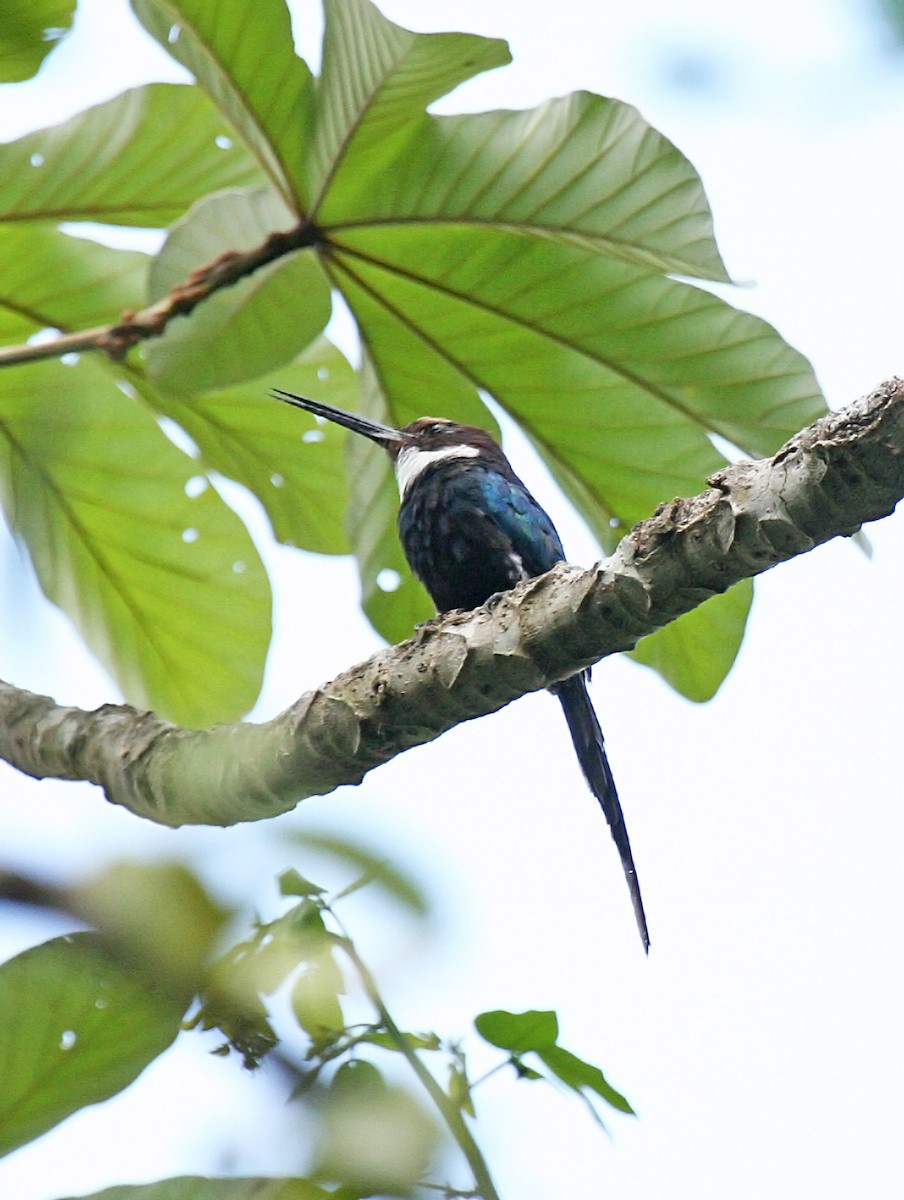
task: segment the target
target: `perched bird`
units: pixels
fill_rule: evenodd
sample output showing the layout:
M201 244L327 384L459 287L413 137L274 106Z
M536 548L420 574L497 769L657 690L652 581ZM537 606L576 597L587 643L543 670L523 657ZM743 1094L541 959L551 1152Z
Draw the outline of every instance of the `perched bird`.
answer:
M283 401L345 427L383 446L392 461L401 497L398 525L401 543L410 566L430 594L439 612L479 607L493 594L511 589L518 582L544 573L565 558L560 538L550 518L514 472L499 445L484 430L439 418L423 417L399 429L276 388L272 394ZM605 751L603 735L587 690L588 672L578 673L551 688L560 700L584 777L604 812L621 859L645 951L649 949L647 925L628 836L616 788Z

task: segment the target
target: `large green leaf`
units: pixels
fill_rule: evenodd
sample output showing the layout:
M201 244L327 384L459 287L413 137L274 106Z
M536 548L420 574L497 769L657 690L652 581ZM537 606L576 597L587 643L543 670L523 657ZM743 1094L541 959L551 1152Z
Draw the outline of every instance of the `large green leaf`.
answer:
M459 33L415 34L388 21L369 0L324 0L325 24L321 77L317 94L316 132L310 160L310 185L314 208L320 211L340 174L355 170L353 148L378 143L387 147L396 145L393 135L431 102L473 76L511 61L507 45L500 40ZM371 177L368 184L381 190L391 182Z
M33 948L0 965L0 1153L6 1153L38 1136L80 1108L104 1100L129 1084L177 1035L188 997L151 987L148 979L127 971L104 954L95 934L72 934Z
M330 292L313 250L304 250L279 258L228 288L217 291L187 317L179 317L170 322L163 337L150 342L147 349L149 375L155 384L178 395L201 392L251 379L289 361L316 338L330 317ZM162 250L154 261L150 276L151 299L155 300L188 277L194 269L225 252L250 250L264 241L271 231L290 227L294 217L275 193L264 189L223 192L200 201L172 229Z
M148 30L172 56L189 69L256 158L288 205L304 201L303 168L309 154L309 115L313 92L313 81L308 67L294 52L289 15L284 0L255 0L253 6L226 0L132 0L133 10Z
M714 431L751 453L767 453L816 416L822 407L810 367L763 321L738 311L708 293L578 245L558 244L512 231L473 228L447 229L442 239L410 226L346 230L336 237L329 267L363 329L381 394L406 413L426 406L423 392L399 348L416 340L436 365L433 375L456 372L463 386L481 385L515 417L605 547L613 546L617 528L626 528L677 494L693 494L723 461L708 436ZM384 535L368 534L385 557L392 531L391 482L383 480ZM450 387L442 414L465 420ZM363 512L371 527L382 510L373 497ZM386 558L366 563L370 579L392 563ZM737 649L737 640L720 657L729 662Z
M322 264L353 310L365 345L365 405L372 414L398 424L429 412L494 429L482 396L489 395L515 417L605 549L631 524L677 493L696 492L722 460L711 440L716 434L750 454L766 454L823 409L812 371L767 324L672 276L725 280L700 179L680 153L627 105L581 92L528 111L441 118L425 114L426 105L474 74L508 61L504 43L462 34L413 34L387 21L368 0L326 0L323 73L316 89L293 48L282 0L263 0L250 23L245 7L220 0L133 0L150 32L192 71L281 193L288 207L255 211L256 201L219 197L199 205L173 235L154 272L157 295L222 250L252 244L310 207ZM207 302L148 352L154 377L167 391L187 394L260 374L292 356L323 324L326 287L306 251ZM126 120L124 139L103 105L32 144L23 138L0 186L25 215L57 216L33 181L45 168L64 201L82 172L98 217L111 162L114 202L137 221L137 202L169 178L156 161L153 181L137 148L140 122ZM395 529L397 497L386 457L368 443L350 440L350 528L369 616L384 634L396 639L432 609L402 560ZM281 537L311 546L315 502L293 521L281 491L288 476L277 467L268 476L262 411L241 403L232 421L224 398L195 406L146 393L151 401L178 410L205 455L261 494ZM747 608L734 596L715 600L695 623L658 636L639 654L690 695L710 694L737 651ZM325 433L316 461L323 472L333 468L331 433ZM78 121L86 121L87 153L67 146ZM321 541L328 549L342 545L335 513ZM137 162L137 186L125 185L125 162ZM208 169L213 137L199 157ZM95 176L92 155L105 160ZM158 156L175 156L168 141Z
M200 725L237 717L253 704L259 689L270 632L270 598L265 572L245 527L208 484L193 461L169 443L144 405L129 397L130 385L98 360L85 356L74 367L48 361L0 372L0 492L9 526L25 541L45 594L72 617L91 649L110 670L131 702L150 706L177 721Z
M655 269L725 281L727 277L713 237L711 213L697 173L683 155L630 105L581 91L526 111L409 119L401 153L396 143L356 137L317 213L318 223L332 230L381 222L430 223L438 233L448 224L513 228L525 234L565 243L589 245L601 254Z
M713 597L678 620L642 640L630 653L634 660L657 671L681 694L694 701L701 702L711 699L733 665L743 635L753 598L753 580L744 580L722 595Z
M630 524L681 490L699 490L707 475L724 461L708 439L711 431L752 453L766 453L815 416L822 408L810 366L762 320L738 311L707 292L574 245L562 245L504 230L449 229L441 240L423 228L385 227L343 232L330 257L331 266L361 324L385 392L410 407L424 405L408 372L395 362L395 335L418 338L465 379L484 388L510 411L530 435L553 470L565 469L588 489L585 516L600 530L614 518ZM382 311L379 321L370 315L374 305Z
M723 461L711 438L716 434L752 454L766 454L824 409L810 366L765 323L670 275L727 279L713 236L711 215L697 174L680 153L626 104L581 92L531 110L455 117L428 117L424 106L475 70L492 65L497 44L447 45L448 60L439 69L440 46L389 24L364 0L328 0L313 157L315 212L324 263L359 323L371 375L364 393L372 415L400 424L427 412L488 426L478 391L486 392L516 418L603 546L611 550L623 530L676 494L694 493ZM424 611L423 595L402 564L395 533L396 500L390 471L374 448L351 442L353 489L349 528L359 561L368 615L386 636L399 637ZM717 641L703 671L692 672L678 634L662 636L655 660L668 679L698 695L711 688L737 652L745 616L735 600L714 600L698 633Z
M278 540L311 551L334 554L349 552L345 523L348 498L344 466L344 438L342 429L328 422L318 424L313 417L278 402L267 394L272 386L324 400L347 409L356 409L359 391L357 377L345 357L322 337L291 363L252 383L183 400L170 396L153 396L154 406L177 421L197 445L205 465L246 486L261 500Z
M127 91L114 99L88 109L60 125L41 130L0 147L0 220L91 221L134 226L161 227L171 222L201 196L216 189L261 183L260 171L241 146L230 143L229 127L198 88L180 85L154 84Z
M26 80L35 74L48 54L71 27L76 0L4 0L0 28L0 81L5 83Z
M54 328L66 332L107 323L127 309L136 309L143 297L148 257L138 252L111 249L88 240L70 236L48 225L0 224L0 343L20 343L43 328ZM60 286L61 278L66 280L65 289Z

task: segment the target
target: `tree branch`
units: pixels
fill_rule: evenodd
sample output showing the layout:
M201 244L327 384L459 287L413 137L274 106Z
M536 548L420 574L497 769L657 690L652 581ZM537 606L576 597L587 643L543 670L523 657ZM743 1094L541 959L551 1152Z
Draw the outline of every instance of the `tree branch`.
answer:
M892 512L904 493L904 380L892 379L847 409L830 414L791 439L773 458L728 466L710 479L710 489L693 498L674 500L630 531L610 558L587 571L564 564L469 613L451 613L426 624L408 641L384 650L306 695L278 717L261 725L238 723L201 731L184 729L130 707L107 705L93 712L59 706L52 700L0 683L0 757L33 777L92 781L103 788L109 801L162 824L202 823L224 825L269 817L288 810L305 797L360 782L369 770L465 721L495 711L522 695L545 687L610 654L633 647L638 640L734 584Z
M94 350L102 351L115 361L123 359L128 350L143 340L161 336L173 317L189 315L196 306L218 290L232 285L268 263L293 251L314 245L319 237L316 228L304 218L290 230L273 232L257 246L246 252L228 250L198 268L160 300L136 313L126 311L118 323L65 334L50 340L0 348L0 367L60 357L65 354Z

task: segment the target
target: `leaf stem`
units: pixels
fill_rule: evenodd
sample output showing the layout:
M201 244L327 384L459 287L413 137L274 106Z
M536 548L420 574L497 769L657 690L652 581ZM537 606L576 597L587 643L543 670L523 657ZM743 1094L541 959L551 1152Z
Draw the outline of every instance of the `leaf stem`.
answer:
M392 1018L380 993L373 975L343 928L338 942L357 971L365 993L378 1014L382 1024L431 1098L469 1165L477 1188L477 1194L485 1200L500 1200L485 1160L457 1106L453 1103L418 1057ZM341 928L341 922L332 914Z

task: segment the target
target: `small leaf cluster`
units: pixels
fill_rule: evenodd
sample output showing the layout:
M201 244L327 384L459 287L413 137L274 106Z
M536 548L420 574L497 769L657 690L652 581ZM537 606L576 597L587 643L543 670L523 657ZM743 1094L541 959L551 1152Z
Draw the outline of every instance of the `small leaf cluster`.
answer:
M632 1114L633 1110L627 1100L610 1085L599 1068L588 1063L558 1044L559 1029L557 1015L552 1011L529 1011L517 1014L495 1009L475 1017L475 1029L489 1044L510 1051L509 1061L520 1079L533 1080L551 1077L583 1098L592 1116L599 1122L599 1115L586 1094L592 1093L620 1112ZM546 1076L523 1060L532 1053L547 1070Z
M507 1053L505 1058L472 1083L465 1046L431 1031L406 1031L397 1024L366 963L336 914L335 905L364 886L377 886L419 917L424 913L424 899L411 879L373 858L361 847L326 838L331 853L352 863L367 863L367 872L333 895L291 867L276 882L287 908L268 922L256 918L248 935L223 952L217 948L236 916L212 899L201 882L180 863L118 863L76 887L48 894L47 902L95 925L95 930L57 937L0 965L0 1061L4 1082L0 1102L0 1156L36 1138L79 1109L114 1095L132 1082L183 1031L218 1032L225 1040L211 1051L222 1056L236 1050L250 1070L273 1054L292 1081L289 1098L302 1104L316 1125L314 1161L305 1179L285 1180L287 1195L361 1197L379 1194L408 1195L426 1182L448 1193L496 1198L490 1172L472 1135L477 1087L509 1064L521 1079L548 1079L630 1115L632 1109L598 1069L559 1045L556 1013L492 1011L477 1016L475 1026L484 1042ZM457 1143L474 1177L464 1190L431 1182L443 1139ZM201 1181L173 1180L103 1194L145 1199L206 1195ZM354 992L372 1008L372 1020L349 1023L343 1008ZM237 1198L254 1181L232 1181ZM299 1033L304 1036L305 1052L296 1050Z

